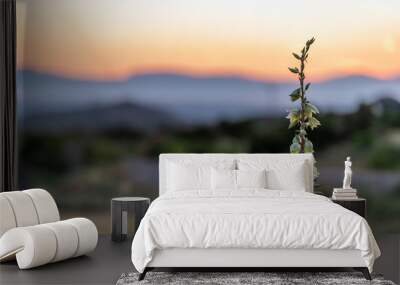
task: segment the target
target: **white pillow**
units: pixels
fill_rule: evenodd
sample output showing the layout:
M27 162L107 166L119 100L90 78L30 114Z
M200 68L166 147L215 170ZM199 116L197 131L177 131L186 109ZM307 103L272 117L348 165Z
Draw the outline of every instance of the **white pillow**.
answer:
M263 170L235 170L236 174L237 188L267 188L267 172L264 168Z
M222 169L218 169L212 168L211 173L211 181L212 187L210 187L214 190L225 189L232 190L236 189L236 170Z
M266 170L245 170L247 171L239 170L229 170L214 169L214 167L211 171L211 182L213 190L239 190L242 188L267 188L267 181Z
M211 190L211 168L220 169L234 169L236 165L236 160L221 160L199 159L177 159L175 160L168 160L166 163L166 175L167 173L166 181L167 191L201 190Z
M239 170L244 170L267 169L267 189L279 190L302 191L307 191L308 180L307 169L308 166L305 161L296 161L290 160L280 161L262 160L264 159L256 160L241 159L237 161Z
M167 181L168 183L168 189L172 191L198 190L205 190L211 188L211 183L210 174L211 168L206 166L194 166L192 165L186 166L179 164L174 163L170 163L169 168L169 176Z

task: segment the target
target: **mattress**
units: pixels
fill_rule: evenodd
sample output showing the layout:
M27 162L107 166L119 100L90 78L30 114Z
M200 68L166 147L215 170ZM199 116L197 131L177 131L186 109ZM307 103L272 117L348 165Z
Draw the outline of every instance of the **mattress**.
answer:
M151 262L157 250L170 249L303 249L359 250L366 266L372 271L374 260L381 254L368 224L364 218L332 202L326 197L307 192L252 189L217 193L200 193L196 191L185 191L165 193L154 201L143 219L133 240L132 247L132 261L136 269L140 272Z

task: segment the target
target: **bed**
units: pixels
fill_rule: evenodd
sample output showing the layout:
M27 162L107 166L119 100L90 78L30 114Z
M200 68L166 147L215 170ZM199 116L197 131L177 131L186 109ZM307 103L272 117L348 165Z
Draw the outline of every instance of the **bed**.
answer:
M328 198L313 193L313 173L314 157L310 154L161 154L159 160L159 189L160 195L152 204L140 224L132 243L132 261L136 269L141 273L138 279L143 279L147 271L154 268L189 267L229 267L245 270L244 268L289 267L351 267L362 271L365 277L369 280L373 267L374 260L379 257L380 252L370 228L364 218L332 202Z

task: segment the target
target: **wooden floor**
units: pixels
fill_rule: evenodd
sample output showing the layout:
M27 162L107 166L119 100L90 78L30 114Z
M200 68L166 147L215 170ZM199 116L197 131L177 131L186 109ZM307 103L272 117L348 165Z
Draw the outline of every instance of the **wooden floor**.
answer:
M109 236L99 236L99 242L96 250L88 256L80 257L28 270L19 270L15 262L4 263L0 265L0 285L27 284L111 284L115 284L121 274L125 272L130 272L135 271L130 259L130 252L131 240L119 243L111 242ZM382 252L382 257L378 259L375 265L374 271L384 275L386 279L392 280L396 283L400 283L400 235L387 235L377 239Z

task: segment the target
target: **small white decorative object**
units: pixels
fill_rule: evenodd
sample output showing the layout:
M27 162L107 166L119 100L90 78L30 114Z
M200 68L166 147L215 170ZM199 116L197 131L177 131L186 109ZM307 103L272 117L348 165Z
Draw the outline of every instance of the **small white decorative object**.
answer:
M352 170L351 168L352 164L350 156L349 158L348 156L346 160L344 163L345 167L344 174L343 185L343 189L352 189L351 185L352 175Z
M352 171L351 167L352 165L351 158L347 157L345 162L344 163L345 167L344 174L343 184L342 188L334 188L332 195L332 199L339 200L349 200L356 199L358 198L357 193L357 189L352 188L351 186L352 176Z

